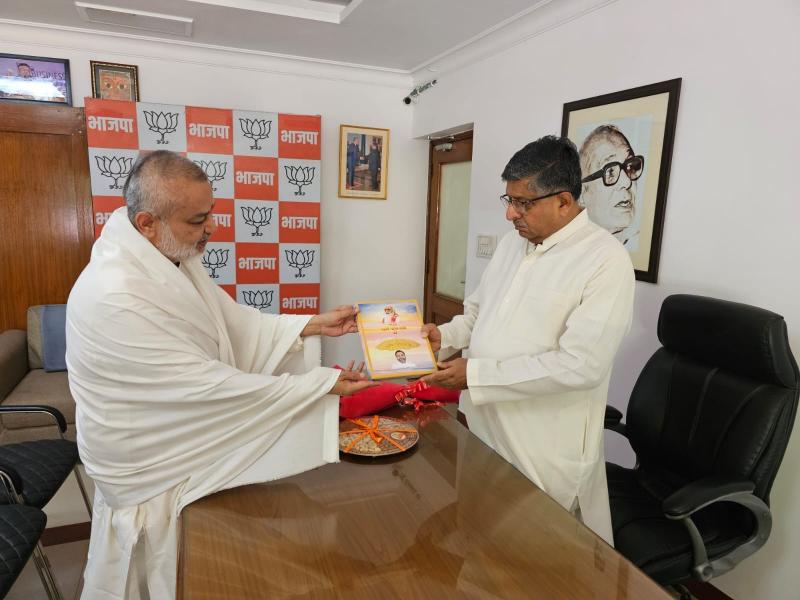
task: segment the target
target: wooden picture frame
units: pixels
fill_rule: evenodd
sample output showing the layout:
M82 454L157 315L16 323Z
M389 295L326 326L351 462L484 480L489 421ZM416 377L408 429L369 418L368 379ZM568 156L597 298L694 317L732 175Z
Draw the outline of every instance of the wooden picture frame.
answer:
M630 253L637 280L656 283L681 83L680 78L564 104L561 134L570 138L579 148L583 181L580 202L588 211L590 219L611 232L623 243Z
M343 198L370 199L381 199L387 199L388 174L389 130L351 125L340 125L339 196Z
M11 101L32 102L72 106L72 101L69 60L64 59L0 53L0 100Z
M90 61L92 89L93 98L132 101L140 101L138 75L138 66L96 61Z

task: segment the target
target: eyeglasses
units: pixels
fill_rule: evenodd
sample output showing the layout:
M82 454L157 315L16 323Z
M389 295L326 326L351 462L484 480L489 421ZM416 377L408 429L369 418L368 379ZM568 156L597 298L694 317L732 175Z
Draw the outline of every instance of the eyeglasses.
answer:
M545 195L530 199L518 198L514 198L506 194L500 196L500 198L506 208L512 206L514 210L521 214L525 214L530 207L540 200L554 196L555 196L568 190L560 190L562 191L553 192Z
M637 180L642 174L644 166L644 156L638 155L625 160L623 163L617 161L609 163L604 166L599 170L583 178L581 183L585 183L602 177L605 186L610 186L617 183L623 169L631 181Z

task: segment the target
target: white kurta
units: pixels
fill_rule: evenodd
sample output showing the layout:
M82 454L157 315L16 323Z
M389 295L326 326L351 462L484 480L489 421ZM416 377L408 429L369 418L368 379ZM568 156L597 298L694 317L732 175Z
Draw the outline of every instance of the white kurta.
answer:
M603 424L609 378L614 356L631 322L635 275L627 251L611 234L589 221L586 210L535 248L513 230L503 238L484 273L479 288L464 301L464 314L441 326L443 356L468 346L467 390L461 394L460 406L472 431L569 511L579 510L584 523L607 541L613 544L603 450Z
M176 267L132 227L123 208L113 214L93 248L91 260L72 289L67 308L67 360L71 393L76 401L77 437L81 459L97 488L83 597L95 600L139 598L136 568L146 570L146 583L151 599L174 598L176 575L176 524L180 509L200 497L234 485L275 479L337 460L337 398L326 395L339 376L337 370L318 367L307 370L308 362L319 365L319 339L306 340L306 359L299 336L310 316L264 315L254 309L238 305L209 278L198 256Z

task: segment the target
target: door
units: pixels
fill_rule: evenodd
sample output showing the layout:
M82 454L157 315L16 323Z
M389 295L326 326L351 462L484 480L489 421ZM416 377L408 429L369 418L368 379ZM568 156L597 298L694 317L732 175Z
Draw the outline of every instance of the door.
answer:
M472 148L472 131L452 137L432 141L430 147L430 165L424 310L426 322L440 324L448 322L455 316L463 313L463 303L465 292L466 262Z
M0 280L4 289L0 299L0 331L10 328L26 329L26 312L29 305L65 302L75 280L88 261L93 235L91 211L91 192L83 109L70 107L5 102L0 105L0 215Z

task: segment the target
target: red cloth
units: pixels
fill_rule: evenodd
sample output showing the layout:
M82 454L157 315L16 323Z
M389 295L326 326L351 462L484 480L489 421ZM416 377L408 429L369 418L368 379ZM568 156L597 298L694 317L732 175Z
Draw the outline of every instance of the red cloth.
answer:
M362 390L353 395L340 397L340 418L354 418L377 413L397 405L397 394L407 387L401 384L384 382L380 385ZM419 400L444 403L458 403L459 390L450 390L438 387L429 387L414 393L413 397ZM335 368L342 369L337 364Z
M378 413L398 403L394 396L405 387L399 384L385 382L378 386L364 389L351 396L344 396L340 398L340 418L355 418L366 415Z

